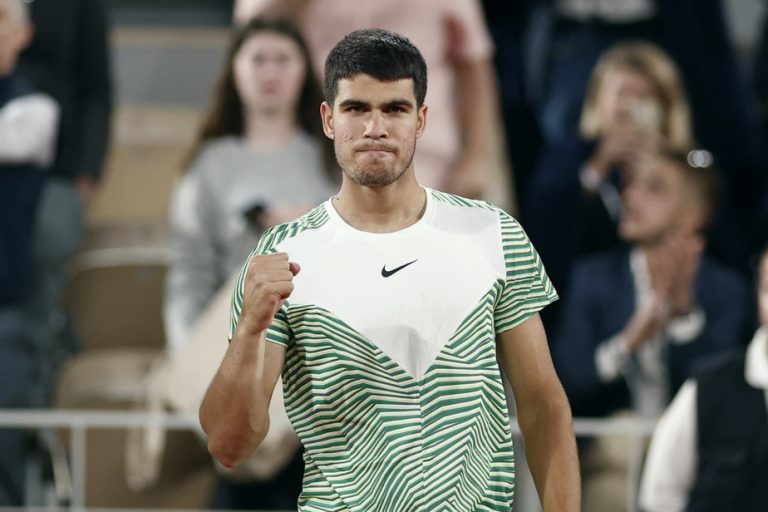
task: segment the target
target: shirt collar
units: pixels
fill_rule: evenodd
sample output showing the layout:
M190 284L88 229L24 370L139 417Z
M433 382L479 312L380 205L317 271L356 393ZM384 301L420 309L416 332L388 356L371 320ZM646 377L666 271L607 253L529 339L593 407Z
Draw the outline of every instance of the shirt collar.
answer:
M747 350L745 366L745 378L748 384L756 388L764 389L768 390L768 327L764 326L757 331Z
M636 303L639 305L653 298L653 293L646 255L640 248L635 246L630 250L630 268L635 288L635 293Z

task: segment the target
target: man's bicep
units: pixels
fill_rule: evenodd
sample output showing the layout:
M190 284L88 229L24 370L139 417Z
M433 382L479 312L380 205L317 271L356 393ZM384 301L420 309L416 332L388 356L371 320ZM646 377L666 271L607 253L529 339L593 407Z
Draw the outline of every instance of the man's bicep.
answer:
M286 347L282 344L264 340L266 344L265 350L264 373L264 393L269 403L271 399L274 389L277 384L283 369L285 362L285 357Z
M497 346L500 366L511 386L518 404L527 400L536 400L542 397L546 397L553 387L557 388L561 387L553 366L545 331L537 312L515 327L497 334Z

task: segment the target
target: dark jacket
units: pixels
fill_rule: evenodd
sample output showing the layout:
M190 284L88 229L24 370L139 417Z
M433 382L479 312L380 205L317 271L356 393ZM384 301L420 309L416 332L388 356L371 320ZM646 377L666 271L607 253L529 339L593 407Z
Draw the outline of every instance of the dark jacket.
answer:
M34 164L23 163L0 163L0 305L19 302L25 295L30 262L31 238L35 217L35 213L44 176L44 170ZM29 84L12 74L6 77L0 77L0 110L12 101L37 92Z
M105 7L102 0L35 0L31 7L35 33L33 42L20 58L18 72L27 79L39 90L52 96L60 105L59 141L56 158L49 175L71 179L84 172L97 180L101 171L109 136L112 95L108 31Z
M618 243L616 220L612 219L599 195L585 193L579 179L580 171L595 149L596 142L573 137L560 143L550 145L543 153L525 196L523 206L526 231L540 255L552 282L563 297L567 295L568 278L573 262L580 257L612 248Z
M635 309L635 288L630 266L629 250L623 249L605 252L582 260L575 267L553 347L553 358L563 384L572 404L575 416L604 416L616 411L632 407L628 383L622 378L610 383L604 383L599 378L595 362L595 352L599 345L621 331L630 319ZM705 257L701 262L695 281L695 300L706 316L706 326L699 337L685 344L669 344L665 355L669 378L668 396L673 396L684 380L691 376L696 365L704 358L733 349L743 340L748 338L751 316L750 290L739 275Z
M765 391L751 387L745 380L745 353L738 353L701 373L697 378L697 401L698 463L696 479L687 508L687 512L711 512L729 510L744 512L763 512L768 505L768 412L766 408Z

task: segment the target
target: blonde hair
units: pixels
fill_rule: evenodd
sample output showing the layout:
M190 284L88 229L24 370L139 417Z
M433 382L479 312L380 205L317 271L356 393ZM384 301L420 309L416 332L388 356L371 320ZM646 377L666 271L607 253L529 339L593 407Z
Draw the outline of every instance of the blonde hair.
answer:
M657 93L662 110L661 131L666 140L666 144L671 150L686 151L693 146L689 105L676 65L664 51L649 42L633 42L619 43L608 50L601 56L592 73L588 87L580 121L580 134L587 139L597 138L602 130L598 109L598 101L606 76L613 71L621 69L636 72L647 78L653 85Z

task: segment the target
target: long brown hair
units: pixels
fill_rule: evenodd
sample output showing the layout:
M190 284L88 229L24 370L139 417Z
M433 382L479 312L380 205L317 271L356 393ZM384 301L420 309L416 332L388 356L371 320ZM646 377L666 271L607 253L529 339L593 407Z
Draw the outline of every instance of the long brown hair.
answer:
M642 41L631 41L617 44L604 53L600 58L592 73L583 107L580 125L580 134L589 140L600 135L602 129L597 112L597 100L602 88L605 77L612 71L618 69L629 69L646 77L655 87L663 108L662 131L668 145L676 151L686 152L694 145L691 130L690 109L678 70L671 58L660 48L650 43Z
M319 106L323 99L320 87L316 80L308 47L298 28L289 19L278 17L255 17L245 24L235 29L227 52L224 66L217 81L213 95L205 113L195 141L184 161L184 168L187 170L208 140L225 136L243 136L245 127L244 108L236 88L233 62L242 45L253 35L262 32L273 32L288 37L298 45L306 71L296 110L298 124L305 132L317 139L322 148L325 167L330 177L337 177L332 170L334 160L332 143L325 137L319 112Z

